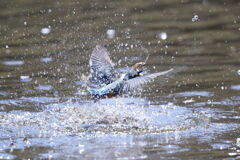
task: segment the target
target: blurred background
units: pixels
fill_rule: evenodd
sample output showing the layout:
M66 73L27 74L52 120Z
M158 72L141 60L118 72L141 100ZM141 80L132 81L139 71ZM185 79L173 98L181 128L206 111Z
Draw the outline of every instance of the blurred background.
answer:
M34 0L10 1L1 1L0 6L0 159L132 159L234 159L240 157L240 115L240 24L240 2L236 0L147 0L120 1L114 0L83 0L79 1L71 0L60 1ZM136 62L144 60L148 54L150 55L146 66L149 72L157 72L172 68L182 68L174 75L163 81L161 77L146 86L139 92L131 92L129 96L124 96L111 99L107 99L94 103L82 82L89 75L89 58L92 50L98 44L106 44L111 58L117 67L130 66Z

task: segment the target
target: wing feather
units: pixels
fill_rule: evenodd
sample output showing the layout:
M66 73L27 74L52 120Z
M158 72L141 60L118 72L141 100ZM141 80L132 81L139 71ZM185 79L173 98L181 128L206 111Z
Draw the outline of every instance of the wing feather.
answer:
M113 67L114 65L109 56L109 53L104 45L97 45L93 50L91 55L89 63L90 65L91 78L90 79L91 82L98 85L103 84L108 84L112 82L113 74Z
M175 69L169 69L169 70L161 72L154 73L139 77L135 78L125 81L125 83L123 85L123 92L126 92L133 89L140 87L142 85L152 81L154 79L160 76L165 75L170 73Z
M112 69L112 68L114 65L109 56L109 52L107 50L104 46L105 45L97 45L92 52L90 59L90 65L91 69L99 71L103 71L103 69Z

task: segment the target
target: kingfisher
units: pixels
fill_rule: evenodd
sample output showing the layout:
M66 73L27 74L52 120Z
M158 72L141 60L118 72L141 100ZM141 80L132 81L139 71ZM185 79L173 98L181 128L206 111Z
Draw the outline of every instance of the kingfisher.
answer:
M94 98L101 98L108 97L108 98L116 96L120 94L128 93L131 90L139 87L147 83L160 76L173 72L174 69L170 69L162 72L153 73L144 75L143 68L146 63L148 59L149 55L147 57L144 62L139 62L135 64L131 67L119 68L114 68L114 64L111 60L108 51L104 45L97 45L93 50L90 59L89 63L90 67L90 75L89 80L94 88L90 87L87 87L87 90L91 93ZM116 78L120 76L120 78Z

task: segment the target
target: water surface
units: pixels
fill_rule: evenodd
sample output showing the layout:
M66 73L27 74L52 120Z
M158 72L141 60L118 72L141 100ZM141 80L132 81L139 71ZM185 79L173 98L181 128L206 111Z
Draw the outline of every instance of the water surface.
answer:
M234 159L240 158L240 115L240 80L240 51L239 47L240 41L239 35L240 31L240 3L236 0L191 1L185 0L180 2L176 0L166 1L149 0L131 1L77 1L73 0L65 1L32 1L28 0L20 1L13 0L0 3L0 159L117 159L121 160L138 159ZM92 50L98 44L107 44L113 61L117 67L131 65L146 58L150 54L147 66L148 72L155 72L174 68L179 71L167 78L159 78L144 87L140 91L132 91L129 95L93 102L83 82L88 75L89 71L88 61ZM197 22L192 20L196 15L200 18Z

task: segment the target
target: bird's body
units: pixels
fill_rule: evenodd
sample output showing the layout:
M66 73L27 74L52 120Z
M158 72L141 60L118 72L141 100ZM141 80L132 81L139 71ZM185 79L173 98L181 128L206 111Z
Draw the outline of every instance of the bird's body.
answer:
M130 90L131 90L151 81L155 78L162 75L166 75L174 70L172 69L166 71L143 75L143 67L145 64L148 58L143 62L139 62L135 64L131 67L128 67L124 69L116 69L115 70L114 65L109 56L109 53L106 48L102 45L97 45L94 49L91 55L90 60L90 69L91 75L89 79L91 83L99 87L95 88L89 88L88 86L88 90L93 96L94 97L99 98L106 97L110 97L118 95L122 93L126 93ZM117 78L120 74L121 78Z
M118 90L120 89L126 75L127 74L125 74L120 77L120 78L113 82L103 87L99 88L92 88L88 87L87 89L93 96L97 97L101 98L99 97L103 97L105 96L110 97L114 96L118 94Z

